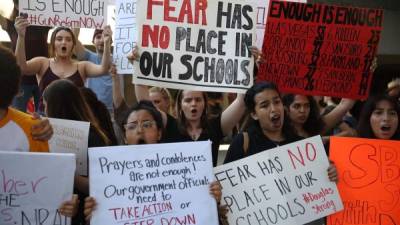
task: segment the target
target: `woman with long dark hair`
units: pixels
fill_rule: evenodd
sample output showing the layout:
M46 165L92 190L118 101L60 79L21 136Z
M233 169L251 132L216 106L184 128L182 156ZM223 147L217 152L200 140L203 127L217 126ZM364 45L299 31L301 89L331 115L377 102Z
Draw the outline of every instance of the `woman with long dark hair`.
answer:
M312 96L308 96L295 94L288 94L283 97L283 103L287 111L293 126L298 135L304 137L310 137L316 135L322 135L326 132L330 130L340 123L342 119L346 114L353 106L355 102L354 100L346 99L342 99L340 103L330 112L325 115L321 116L318 106L315 100Z
M358 125L357 130L359 137L366 138L370 138L388 140L400 140L400 133L399 122L400 108L398 104L396 99L387 95L379 95L375 96L372 96L368 99L363 108L359 121Z

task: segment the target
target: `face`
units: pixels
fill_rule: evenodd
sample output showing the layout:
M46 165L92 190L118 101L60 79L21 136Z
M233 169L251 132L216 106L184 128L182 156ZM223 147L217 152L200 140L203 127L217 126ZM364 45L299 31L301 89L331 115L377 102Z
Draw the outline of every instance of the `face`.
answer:
M201 116L205 108L205 101L202 92L192 91L183 91L182 95L182 99L180 103L183 112L185 117L188 121L199 121L201 120Z
M376 138L383 139L390 139L395 133L398 127L398 115L396 111L390 102L385 100L379 101L372 113L370 119L370 124L373 132Z
M279 95L275 90L267 89L255 95L254 99L255 103L255 111L251 115L253 119L258 120L261 127L264 131L274 133L283 131L282 129L284 118L284 109L283 104Z
M104 42L102 33L98 33L98 35L97 33L93 39L93 43L95 47L97 52L102 53L104 49Z
M140 111L135 111L130 114L125 125L125 138L126 144L132 145L141 144L153 144L157 143L161 138L161 131L159 130L153 117L148 111L144 110L138 110Z
M307 120L310 112L310 103L307 97L303 95L295 95L294 100L289 106L289 116L291 120L294 124L299 124L303 125Z
M150 92L149 95L152 102L154 106L155 106L160 110L166 113L168 113L169 109L169 100L164 97L160 92Z
M72 34L67 31L63 30L61 30L56 34L54 42L54 47L55 55L58 57L70 57L74 46Z

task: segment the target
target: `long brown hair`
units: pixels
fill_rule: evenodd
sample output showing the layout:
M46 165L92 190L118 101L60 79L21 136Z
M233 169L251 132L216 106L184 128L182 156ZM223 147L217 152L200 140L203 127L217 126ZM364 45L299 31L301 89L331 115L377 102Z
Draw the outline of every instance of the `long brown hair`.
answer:
M47 116L55 118L73 120L90 122L94 129L102 139L106 145L111 145L111 140L107 136L105 131L101 127L97 119L94 115L78 88L78 87L68 80L58 80L51 83L45 90L43 94L43 100L47 102L46 112Z
M55 47L54 49L55 40L57 33L61 31L65 31L72 35L73 46L71 50L71 54L73 51L73 49L76 45L76 38L74 34L70 28L66 27L57 27L53 32L50 39L49 55L50 57L54 57L55 55Z
M184 90L179 90L177 94L176 101L176 109L178 124L178 128L181 133L185 135L188 135L187 129L187 120L182 109L182 105L183 94ZM206 92L202 92L202 94L204 102L204 107L200 120L200 124L203 131L207 131L208 125L207 108L207 104L208 100Z

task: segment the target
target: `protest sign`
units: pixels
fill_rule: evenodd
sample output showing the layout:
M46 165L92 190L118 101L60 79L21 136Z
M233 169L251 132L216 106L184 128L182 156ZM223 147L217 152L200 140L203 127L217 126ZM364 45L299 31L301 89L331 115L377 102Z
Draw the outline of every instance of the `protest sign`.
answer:
M383 19L383 9L376 9L360 8L290 2L283 2L272 0L271 4L264 39L263 51L265 63L260 64L257 80L267 80L276 83L281 91L306 95L314 95L344 97L356 99L363 99L367 98L372 77L371 68L377 49L380 37Z
M399 199L400 195L400 141L378 140L359 138L347 138L331 137L330 142L330 154L337 167L340 180L338 184L338 189L343 200L344 210L328 217L328 225L340 225L344 224L349 225L357 224L372 225L393 225L400 224L400 203Z
M254 60L248 47L253 45L256 33L255 18L255 6L240 0L220 0L210 1L202 0L159 1L138 1L137 10L138 42L140 57L134 64L134 70L133 83L157 86L169 88L185 89L201 91L232 92L239 92L243 93L253 84L253 72Z
M209 186L213 178L212 169L211 142L206 142L190 142L180 143L94 148L89 148L90 182L90 195L96 199L97 206L90 223L98 225L129 224L129 225L140 224L165 225L170 224L197 224L218 225L216 202L209 192Z
M257 11L256 23L257 31L256 40L256 44L257 48L261 50L263 45L264 35L266 26L270 0L251 0L255 6L256 4L257 6ZM306 0L291 0L288 1L294 2L301 2L305 3L308 1ZM287 1L289 0L282 0L283 1Z
M68 120L61 119L49 118L50 124L52 125L54 133L49 142L49 148L50 152L57 153L72 153L76 155L76 164L77 172L79 175L88 176L87 157L88 143L90 124L89 122L78 121Z
M215 177L223 186L221 204L226 204L228 208L228 216L229 224L251 225L258 224L301 225L341 210L343 208L338 191L334 182L329 181L327 171L329 164L320 136L317 136L272 149L214 168Z
M75 28L91 28L100 29L105 26L105 18L107 18L107 10L108 0L29 0L24 0L19 2L19 11L21 16L26 17L31 25L56 27L54 26L63 26Z
M5 152L0 151L0 224L5 225L66 225L70 224L70 219L60 214L58 209L64 201L71 200L74 180L75 164L75 156L70 154L35 153Z
M132 74L133 70L132 64L128 61L127 56L132 53L134 46L136 46L136 37L137 33L136 26L136 0L117 0L115 9L116 15L116 24L114 34L114 51L113 56L116 67L119 74Z

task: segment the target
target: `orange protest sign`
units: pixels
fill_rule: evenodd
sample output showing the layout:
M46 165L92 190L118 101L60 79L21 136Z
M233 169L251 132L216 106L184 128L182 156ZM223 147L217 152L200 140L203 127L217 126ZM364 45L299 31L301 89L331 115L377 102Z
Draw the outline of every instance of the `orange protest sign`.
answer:
M400 224L400 141L392 141L357 138L345 138L331 137L330 142L330 157L335 163L338 169L339 179L338 188L343 202L344 210L340 212L328 217L328 225L349 225L353 224L378 225L393 225Z

